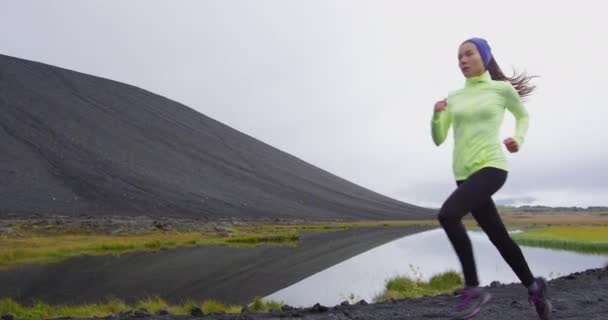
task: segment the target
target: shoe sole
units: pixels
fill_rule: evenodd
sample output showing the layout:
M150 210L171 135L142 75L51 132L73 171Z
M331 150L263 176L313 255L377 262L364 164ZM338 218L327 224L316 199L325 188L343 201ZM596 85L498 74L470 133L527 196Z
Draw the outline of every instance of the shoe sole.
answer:
M553 308L551 302L547 299L545 298L546 304L545 309L545 310L541 316L539 313L539 317L543 320L552 320L552 312ZM547 291L548 291L548 287L546 279L541 277L540 280L543 286L542 290L543 292L543 296L546 297Z
M553 308L551 302L548 300L546 300L546 310L540 318L543 320L552 320L552 310Z
M479 303L469 314L465 315L459 315L451 319L454 320L463 320L470 319L477 315L480 311L482 306L487 303L492 299L492 295L488 292Z

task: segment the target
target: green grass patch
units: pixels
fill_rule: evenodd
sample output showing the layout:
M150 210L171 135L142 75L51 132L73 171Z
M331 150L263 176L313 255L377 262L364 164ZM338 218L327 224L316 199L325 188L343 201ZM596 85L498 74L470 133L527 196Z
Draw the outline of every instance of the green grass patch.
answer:
M120 312L120 311L129 309L129 306L119 299L113 298L109 298L105 303L99 304L67 305L50 305L42 301L36 301L30 306L23 306L10 298L0 299L0 314L11 314L18 318L33 318L37 319L53 317L90 317L97 316L99 317Z
M110 296L101 303L74 305L50 305L42 301L35 301L29 306L24 306L10 298L4 298L0 299L0 314L10 314L18 318L24 318L37 319L63 317L103 317L117 314L122 311L144 309L148 312L153 314L164 308L175 315L189 315L193 307L199 307L205 315L215 312L232 313L241 313L242 306L235 305L227 305L214 299L205 300L200 303L193 299L186 299L183 303L173 305L158 296L152 296L144 298L131 305L118 298ZM248 306L249 312L266 312L274 310L280 310L283 303L275 301L265 301L260 297L255 297Z
M263 243L293 243L299 241L300 237L296 231L289 231L285 232L271 234L248 234L227 239L226 242L231 243L256 244Z
M293 245L298 243L300 235L296 232L283 231L256 233L236 233L229 236L215 233L205 234L197 232L150 232L146 234L134 235L105 235L87 234L77 235L69 234L36 236L30 235L19 237L6 237L0 238L0 270L7 270L24 264L39 263L49 263L58 262L79 255L102 255L109 254L118 255L135 251L158 251L177 247L210 245L253 246L262 244L285 245Z
M203 304L201 308L204 314L209 314L213 312L225 312L226 308L223 303L220 302L216 300L208 300L203 303Z
M452 270L435 275L430 278L428 282L421 281L419 276L415 278L404 276L400 276L392 278L386 281L385 290L374 298L374 302L380 302L392 299L415 298L425 296L433 296L450 292L463 286L463 280L461 276L458 272Z
M298 244L300 239L299 231L333 231L361 227L376 227L423 226L437 225L436 220L426 221L369 221L347 222L320 222L296 225L259 225L232 227L230 232L211 232L205 233L195 232L163 231L149 231L136 234L105 234L93 228L66 229L62 226L33 224L25 222L15 224L11 228L17 236L0 235L0 270L6 270L25 264L58 262L78 255L102 255L109 254L118 255L135 251L156 251L185 246L219 245L240 246L255 246L265 244L294 246Z
M297 246L302 231L337 231L352 228L379 227L439 227L438 221L434 217L427 220L396 220L340 222L336 221L325 221L294 225L280 224L255 225L232 227L229 232L183 232L172 230L147 231L139 234L103 234L93 228L66 229L62 226L29 224L25 222L16 224L11 227L19 236L0 234L0 270L6 270L24 264L57 262L79 255L100 255L109 254L118 255L135 251L155 251L187 246L221 245L238 246L255 246L264 244ZM535 222L504 219L508 228L529 227L535 228L560 225L562 223L540 219ZM592 251L600 250L605 253L604 245L589 244L582 245ZM479 229L475 220L464 220L465 225L472 230ZM528 245L538 245L538 241L526 239ZM556 245L562 247L572 246L568 243Z
M256 296L251 304L248 305L248 310L252 312L261 312L280 311L283 304L283 303L276 301L271 300L265 301L261 298L263 297Z
M592 226L588 227L552 227L528 231L512 235L512 238L518 243L522 245L573 251L584 253L601 254L608 254L608 226Z

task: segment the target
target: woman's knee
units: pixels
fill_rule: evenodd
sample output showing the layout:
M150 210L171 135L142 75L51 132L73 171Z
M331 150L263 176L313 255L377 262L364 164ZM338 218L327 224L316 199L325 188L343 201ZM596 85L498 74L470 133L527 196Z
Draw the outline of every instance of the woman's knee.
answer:
M439 221L440 225L444 227L450 225L458 223L461 219L458 214L448 207L444 205L440 210L438 215L437 216L437 220Z

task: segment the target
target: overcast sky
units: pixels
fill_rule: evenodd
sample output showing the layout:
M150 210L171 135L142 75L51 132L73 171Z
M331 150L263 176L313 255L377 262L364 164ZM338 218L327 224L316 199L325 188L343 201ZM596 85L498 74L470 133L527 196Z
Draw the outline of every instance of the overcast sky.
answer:
M525 102L531 116L528 134L520 152L508 155L510 169L506 184L493 197L501 203L571 206L608 205L608 97L608 39L607 5L600 1L501 1L454 1L312 0L118 1L33 1L0 1L0 53L42 62L135 85L177 101L230 126L348 180L394 198L419 205L439 207L456 186L451 169L452 131L444 144L436 148L430 136L430 121L434 102L465 83L457 65L457 49L462 40L476 35L488 39L498 64L510 75L513 68L542 76L534 81L539 89ZM515 120L507 110L501 132L501 140L514 134Z

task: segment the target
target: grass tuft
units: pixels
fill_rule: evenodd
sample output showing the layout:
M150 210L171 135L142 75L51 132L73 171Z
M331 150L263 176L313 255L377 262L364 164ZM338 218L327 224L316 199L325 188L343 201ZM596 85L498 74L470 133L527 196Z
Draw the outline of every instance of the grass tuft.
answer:
M220 302L216 300L207 300L205 301L204 301L201 308L204 314L209 314L213 312L225 312L226 308L223 303Z
M253 301L248 307L248 310L254 312L261 312L280 311L283 304L283 303L277 301L271 300L265 301L261 298L263 297L256 296Z
M435 275L430 278L428 282L421 281L418 277L416 280L406 276L400 276L392 278L386 281L385 290L374 298L374 302L380 302L392 299L396 299L413 298L425 296L432 296L450 292L462 286L463 281L459 273L455 271L448 271L443 273Z

